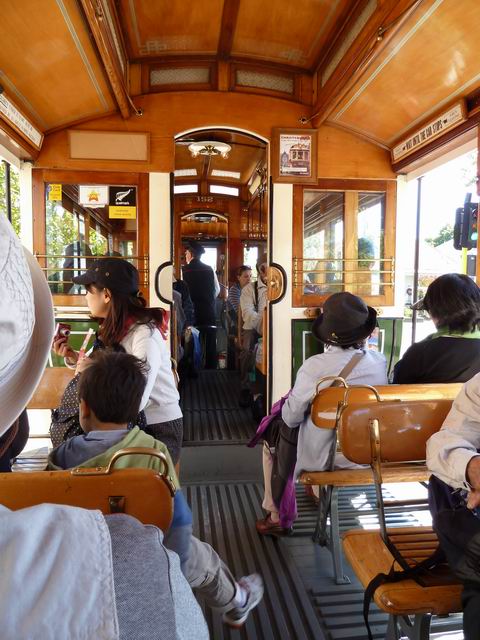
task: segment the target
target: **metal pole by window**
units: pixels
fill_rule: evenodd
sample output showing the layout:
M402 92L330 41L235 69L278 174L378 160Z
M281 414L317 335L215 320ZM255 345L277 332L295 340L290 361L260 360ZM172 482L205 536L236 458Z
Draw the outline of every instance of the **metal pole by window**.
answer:
M413 293L413 302L418 301L418 282L419 260L420 238L421 208L422 184L423 176L420 176L417 180L417 200L416 223L415 245L414 262ZM412 336L411 340L412 344L415 342L416 332L417 310L413 308L412 317Z
M5 189L6 211L8 219L12 224L12 208L11 189L10 168L10 164L5 160L3 160L4 167L5 181Z

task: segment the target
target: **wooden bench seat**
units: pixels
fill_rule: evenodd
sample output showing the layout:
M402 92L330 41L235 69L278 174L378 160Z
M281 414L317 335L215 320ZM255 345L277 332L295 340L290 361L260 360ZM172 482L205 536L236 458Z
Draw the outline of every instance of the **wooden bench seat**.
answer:
M461 611L461 597L462 585L452 576L441 576L448 583L435 586L420 586L413 578L394 583L384 584L378 587L374 595L375 602L380 609L394 616L400 616L424 614L444 615ZM344 533L343 544L345 554L357 577L365 588L378 573L389 573L393 563L393 558L378 531L355 531ZM430 528L412 527L389 530L390 537L401 551L403 556L410 560L412 564L428 557L434 552L438 545L437 537ZM402 545L402 537L405 541Z
M297 478L301 484L319 487L320 497L316 527L313 536L315 542L330 549L332 556L335 580L339 584L350 582L348 577L344 574L340 542L339 513L338 507L339 491L342 487L354 487L374 484L374 477L370 467L343 469L334 469L335 451L342 451L348 458L350 453L355 456L359 451L344 451L344 440L350 448L363 448L362 463L368 464L370 447L368 420L363 420L360 428L356 417L352 429L358 429L356 440L349 435L348 408L357 404L387 402L400 404L407 402L430 402L429 408L436 406L436 413L432 429L438 428L442 423L462 385L457 383L445 384L426 384L388 385L373 387L358 385L349 385L343 379L329 377L319 381L316 394L311 407L311 419L318 428L332 430L334 434L331 445L329 469L320 471L305 471ZM391 463L383 467L383 483L426 482L430 475L423 461L412 464L400 463ZM337 381L340 386L319 388L322 383ZM426 504L419 503L410 510L426 508ZM397 436L401 437L403 426L398 424ZM361 513L375 513L377 509Z
M300 475L299 482L305 485L319 486L326 485L334 485L338 487L371 485L375 483L370 467L355 469L344 469L320 472L305 472ZM424 464L416 465L399 465L395 464L384 469L383 476L384 483L407 482L426 482L431 474Z
M74 371L65 367L47 367L44 372L40 381L26 409L53 409L59 406L65 388L72 379L74 375Z
M389 400L347 405L342 413L338 426L343 455L355 464L369 464L374 480L380 531L350 531L345 534L343 543L345 554L364 588L379 574L389 574L393 565L396 571L403 571L398 562L399 555L410 568L429 558L438 547L438 541L433 529L419 526L392 529L386 527L386 510L394 504L395 508L409 511L415 500L399 499L392 503L384 499L382 490L391 465L424 461L426 456L426 444L430 436L440 429L453 401L443 398L421 400L417 398L400 402ZM432 615L446 615L460 611L462 586L445 565L441 565L418 576L418 582L410 576L397 576L396 581L386 581L375 589L374 599L378 607L390 615L387 638L398 638L404 635L411 640L428 640ZM397 556L394 564L393 547Z
M90 509L99 509L106 515L114 513L125 513L133 516L145 524L152 524L165 531L170 525L173 514L173 499L175 488L167 473L167 464L165 456L160 452L153 449L138 448L118 450L107 467L74 469L66 471L45 471L26 473L0 473L0 503L10 509L15 510L43 503L49 503L74 506ZM154 456L161 459L164 465L162 473L146 468L129 468L113 469L116 461L130 454Z

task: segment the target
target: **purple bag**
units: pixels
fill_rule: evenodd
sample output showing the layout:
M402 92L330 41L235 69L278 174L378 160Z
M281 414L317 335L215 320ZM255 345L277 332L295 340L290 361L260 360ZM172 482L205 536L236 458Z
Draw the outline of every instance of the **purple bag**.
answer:
M279 509L280 526L290 528L297 517L297 511L294 474L299 427L292 429L285 424L281 418L282 408L290 392L273 405L270 414L264 417L259 426L255 435L247 446L254 447L262 438L271 447L275 447L272 475L272 496Z

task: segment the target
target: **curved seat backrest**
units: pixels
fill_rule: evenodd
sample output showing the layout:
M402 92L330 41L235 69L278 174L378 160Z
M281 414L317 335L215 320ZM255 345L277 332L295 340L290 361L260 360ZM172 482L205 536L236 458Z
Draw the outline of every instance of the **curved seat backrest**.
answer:
M317 427L331 429L336 428L340 405L344 405L377 402L376 395L372 388L361 386L349 386L348 388L340 387L327 387L318 391L312 403L311 414L312 421ZM381 399L402 401L431 400L439 400L443 399L452 400L457 396L462 386L462 383L450 383L446 384L416 384L394 385L382 385L374 388ZM345 405L341 410L345 411Z
M139 447L116 450L106 467L80 467L63 471L45 471L26 473L0 473L0 503L13 511L43 503L49 503L73 506L89 509L99 510L105 515L116 513L123 513L133 516L145 524L152 524L166 531L170 525L173 515L173 498L175 494L175 485L169 474L167 459L163 453L154 449ZM125 465L129 456L138 467L114 469L115 465L123 458L119 465ZM145 468L152 457L160 461L162 472L152 468ZM139 456L143 457L145 464L138 462Z
M423 461L426 456L426 443L432 434L440 429L451 407L453 399L442 398L421 400L389 400L359 404L350 404L342 411L338 427L342 453L350 460L358 464L373 464L375 455L375 442L377 442L376 453L379 462L392 462Z

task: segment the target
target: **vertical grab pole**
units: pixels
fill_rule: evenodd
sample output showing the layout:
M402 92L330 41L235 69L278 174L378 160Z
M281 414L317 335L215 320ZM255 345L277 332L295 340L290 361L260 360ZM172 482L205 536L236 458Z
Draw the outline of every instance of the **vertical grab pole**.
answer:
M414 269L413 292L413 300L415 303L418 299L418 281L419 259L419 239L420 233L421 211L421 206L422 184L423 176L420 176L417 180L417 200L416 223L415 248L414 259ZM416 331L417 310L413 308L412 315L412 332L411 343L415 343Z

